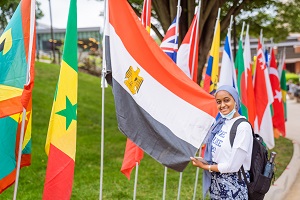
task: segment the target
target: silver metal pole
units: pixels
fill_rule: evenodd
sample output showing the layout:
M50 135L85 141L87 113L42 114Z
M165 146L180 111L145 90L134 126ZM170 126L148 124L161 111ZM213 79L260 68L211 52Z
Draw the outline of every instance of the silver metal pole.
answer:
M242 27L241 36L240 34L240 39L243 43L243 36L245 24L245 22L243 22Z
M181 199L180 198L181 189L182 177L182 172L180 172L179 182L178 189L177 200Z
M50 25L51 39L52 39L51 43L52 47L51 45L53 55L53 59L52 63L55 63L56 64L55 50L54 43L54 36L53 32L52 17L51 2L50 0L49 1L49 5L50 21Z
M135 176L134 189L133 200L136 200L136 193L137 187L138 173L138 168L139 166L137 161L136 163L136 167Z
M195 182L194 187L193 200L195 200L196 196L197 187L198 183L199 172L199 168L197 166L196 171ZM202 147L200 147L199 152L199 156L201 156Z
M166 189L167 177L167 167L163 168L165 169L164 172L164 182L163 191L163 195L162 199L165 200L166 193Z
M104 112L105 94L105 78L106 72L102 71L102 111L101 128L101 150L100 173L100 194L99 199L102 200L103 181L103 172L104 154Z
M106 23L108 12L108 7L107 9L108 4L107 0L105 0L104 3L104 18L103 33L102 38L103 38L102 42L103 48L102 70L102 104L101 123L101 142L100 169L100 186L99 199L102 200L103 192L103 175L104 157L104 122L105 96L105 78L107 73L106 69L105 50L105 28L108 28L106 24L107 22Z
M176 34L175 40L175 44L178 43L179 31L179 26L178 28L179 24L179 18L181 13L181 9L180 4L181 0L178 0L177 11L176 19L175 36ZM178 47L178 44L177 45Z
M196 196L197 187L198 183L199 169L197 166L196 173L195 182L194 187L193 200L195 200Z
M26 115L26 110L27 109L23 108L22 118L21 129L20 137L19 141L18 156L17 162L16 175L15 183L14 192L13 200L16 200L17 196L18 185L19 177L20 168L22 152L22 148L24 136L25 129Z

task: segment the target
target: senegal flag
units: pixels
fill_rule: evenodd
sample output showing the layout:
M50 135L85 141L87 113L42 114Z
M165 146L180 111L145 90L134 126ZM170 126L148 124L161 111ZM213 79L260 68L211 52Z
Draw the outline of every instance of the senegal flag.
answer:
M34 71L35 45L35 0L22 0L14 13L7 26L0 37L0 194L8 187L14 183L16 175L17 160L19 151L20 134L24 134L21 162L20 167L30 165L31 159L31 95L33 87ZM22 120L25 120L23 131L21 128Z
M43 199L57 199L62 200L67 199L69 200L71 196L75 162L76 142L77 118L77 93L78 77L77 54L77 6L76 0L71 0L70 3L69 13L67 26L63 53L59 79L57 85L48 129L48 133L45 148L48 157L48 161L43 195Z

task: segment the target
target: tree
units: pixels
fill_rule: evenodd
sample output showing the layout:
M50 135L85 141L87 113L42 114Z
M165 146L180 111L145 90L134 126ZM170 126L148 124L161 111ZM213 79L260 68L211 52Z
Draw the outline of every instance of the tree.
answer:
M0 3L0 30L5 28L7 25L9 19L11 18L20 2L20 0L1 0ZM36 1L36 19L39 19L44 16L40 8L40 2Z
M257 38L262 28L265 38L272 38L276 41L285 39L291 31L300 31L300 26L299 22L300 4L298 0L291 0L284 4L279 0L267 0L263 1L259 0L214 0L206 1L202 0L201 3L200 24L199 22L200 34L198 72L198 82L200 82L202 78L202 73L211 45L213 37L215 23L217 16L218 8L221 8L221 32L223 36L225 36L230 22L231 15L234 15L235 23L233 36L240 32L242 22L244 21L250 25L250 35L251 35ZM164 38L161 32L165 33L176 15L177 5L177 0L152 0L152 16L160 23L157 25L152 25L152 29L161 41ZM182 11L180 21L179 44L186 33L192 20L196 4L193 0L182 0L181 3ZM143 3L143 0L129 0L130 4L138 15L140 16ZM273 31L275 27L277 31Z

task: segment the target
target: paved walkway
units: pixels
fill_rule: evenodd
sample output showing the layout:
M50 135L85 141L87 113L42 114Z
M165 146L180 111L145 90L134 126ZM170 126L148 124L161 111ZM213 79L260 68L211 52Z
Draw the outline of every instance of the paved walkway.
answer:
M293 141L294 148L294 152L291 160L287 167L279 178L275 182L268 192L265 197L266 200L300 200L300 103L296 103L296 99L292 100L288 99L287 102L288 115L288 119L286 123L286 137Z

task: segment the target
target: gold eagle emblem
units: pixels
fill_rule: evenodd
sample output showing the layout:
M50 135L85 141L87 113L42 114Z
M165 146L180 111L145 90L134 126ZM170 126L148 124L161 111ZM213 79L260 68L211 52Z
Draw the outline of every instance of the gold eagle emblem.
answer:
M133 95L137 93L138 93L139 90L142 84L144 79L143 78L139 76L140 69L138 68L134 71L133 67L131 66L130 66L126 73L125 78L124 84L125 84Z

